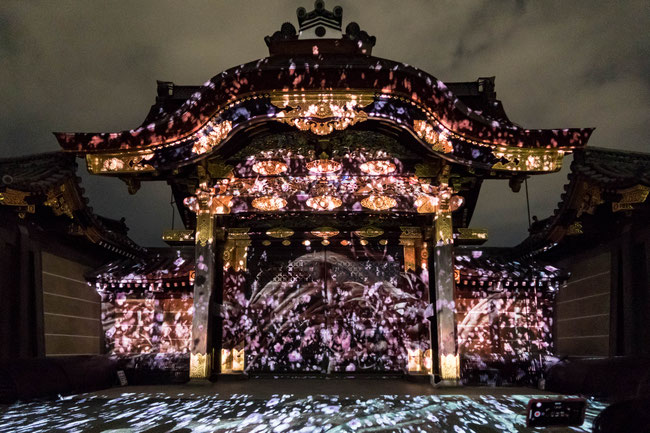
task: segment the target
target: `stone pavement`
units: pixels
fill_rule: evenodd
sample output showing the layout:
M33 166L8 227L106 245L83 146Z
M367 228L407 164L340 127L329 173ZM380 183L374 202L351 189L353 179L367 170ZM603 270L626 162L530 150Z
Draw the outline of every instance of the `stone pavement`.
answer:
M182 385L123 387L53 400L0 406L0 432L26 432L49 431L113 433L122 432L302 432L442 432L465 433L533 432L525 427L526 402L533 396L543 394L539 390L520 388L457 388L435 389L429 385L390 379L383 380L361 379L352 380L332 379L268 379L222 382L204 385L186 384ZM585 424L581 428L563 431L591 432L591 422L606 405L590 400Z

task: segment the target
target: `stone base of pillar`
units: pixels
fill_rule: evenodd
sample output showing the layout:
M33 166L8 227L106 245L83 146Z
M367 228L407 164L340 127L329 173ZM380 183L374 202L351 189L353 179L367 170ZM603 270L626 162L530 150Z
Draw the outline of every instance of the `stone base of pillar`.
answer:
M213 382L208 378L191 378L186 384L186 385L193 386L212 386Z
M463 386L460 381L461 380L453 379L444 379L436 383L433 376L431 376L431 384L436 388L450 388L461 387Z
M406 381L416 383L427 383L430 379L431 375L426 373L413 373L412 372L405 374L405 376L404 377Z
M216 375L215 376L216 381L221 382L235 382L244 381L249 379L249 375L245 373L220 373Z

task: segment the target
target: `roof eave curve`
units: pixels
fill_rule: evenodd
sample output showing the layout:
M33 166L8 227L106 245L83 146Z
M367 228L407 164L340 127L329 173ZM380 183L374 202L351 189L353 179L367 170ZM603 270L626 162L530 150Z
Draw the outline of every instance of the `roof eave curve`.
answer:
M584 147L594 128L548 129L525 129L511 123L486 119L465 105L461 104L445 84L425 72L411 66L375 57L340 55L298 56L278 56L268 57L227 70L209 80L174 113L155 122L132 130L109 133L54 133L57 139L64 150L85 154L90 153L148 149L182 140L199 130L222 108L249 95L261 95L280 92L292 93L299 92L363 91L398 97L417 105L437 116L441 124L462 137L479 142L508 147L561 149L568 150Z

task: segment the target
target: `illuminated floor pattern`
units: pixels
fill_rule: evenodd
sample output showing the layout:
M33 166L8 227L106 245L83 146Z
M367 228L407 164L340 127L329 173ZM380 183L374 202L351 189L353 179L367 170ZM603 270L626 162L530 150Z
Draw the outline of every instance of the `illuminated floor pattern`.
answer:
M246 395L235 395L226 397L184 394L174 398L164 394L124 393L113 399L94 395L79 395L54 401L23 403L0 407L0 432L29 432L48 431L117 433L122 432L275 432L442 432L465 433L536 431L525 427L524 411L530 395L493 396L435 395L405 396L387 395L375 398L360 399L353 397L321 396L298 398L288 395L277 395L263 400ZM590 400L587 412L587 420L581 428L568 429L567 431L591 432L593 419L606 405Z

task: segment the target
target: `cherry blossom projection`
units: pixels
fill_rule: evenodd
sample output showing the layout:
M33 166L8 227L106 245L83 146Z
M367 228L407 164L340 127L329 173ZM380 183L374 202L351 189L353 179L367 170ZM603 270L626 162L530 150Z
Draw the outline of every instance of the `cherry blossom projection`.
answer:
M164 431L187 432L292 432L311 433L340 432L402 432L511 433L540 431L536 428L526 428L526 404L530 399L550 396L520 395L382 395L370 398L361 396L318 395L303 397L285 394L278 394L263 398L252 394L221 395L199 395L189 392L174 395L128 392L117 395L104 395L100 392L0 407L0 429L19 433L39 431L44 432L142 432ZM570 428L572 432L592 432L595 418L608 406L604 403L591 399L587 403L584 425Z
M566 278L559 269L535 263L500 260L480 251L458 252L455 258L456 275L455 312L457 327L457 341L459 352L463 359L462 366L466 380L473 381L475 372L486 372L496 369L500 371L498 377L488 378L488 381L536 385L539 377L546 365L556 361L553 357L553 308L555 297L561 283Z
M408 371L409 352L423 358L425 353L430 356L429 321L424 317L428 301L427 276L403 270L403 248L395 242L387 245L364 243L351 237L343 247L339 241L294 242L290 248L278 241L252 244L248 252L248 273L229 270L225 274L223 345L228 350L245 350L245 371L289 372L294 371L326 373L337 372L355 372ZM418 363L422 370L429 364L421 358Z
M429 372L439 353L431 350L430 320L428 267L426 260L419 266L407 254L403 239L376 227L368 227L350 232L339 228L323 226L304 233L277 226L247 241L247 249L225 261L221 365L221 373L260 372L342 373L351 372ZM552 361L553 302L559 286L566 277L560 270L539 263L506 259L488 249L458 248L454 256L454 314L457 325L455 336L463 381L535 384L545 366ZM155 267L149 261L120 261L108 264L98 272L96 284L103 297L102 308L106 344L113 355L130 360L131 364L151 368L186 371L191 339L193 262L179 252L160 258ZM456 369L458 364L454 359L449 362ZM494 375L480 380L487 372Z
M190 293L160 294L151 294L118 292L104 295L104 300L102 304L102 318L108 348L111 354L118 356L129 356L145 354L164 354L185 353L189 351L191 339L192 309L192 298Z

